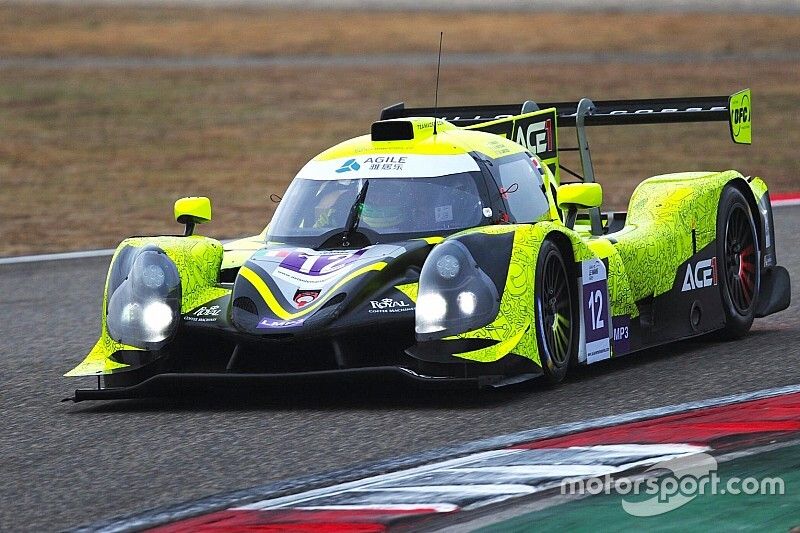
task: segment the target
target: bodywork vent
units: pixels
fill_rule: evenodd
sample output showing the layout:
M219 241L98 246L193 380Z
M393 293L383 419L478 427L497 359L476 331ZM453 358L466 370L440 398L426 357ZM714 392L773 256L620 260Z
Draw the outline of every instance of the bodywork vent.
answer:
M256 315L258 314L258 310L256 305L254 301L247 297L238 297L233 301L233 306L251 314Z

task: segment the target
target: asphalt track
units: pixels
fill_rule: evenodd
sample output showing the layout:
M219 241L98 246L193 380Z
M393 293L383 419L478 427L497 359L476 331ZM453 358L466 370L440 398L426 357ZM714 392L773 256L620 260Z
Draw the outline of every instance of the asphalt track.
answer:
M76 385L89 386L60 376L78 362L96 338L103 280L109 258L0 266L0 366L3 430L0 434L0 487L0 531L61 529L207 495L398 456L500 434L742 392L800 383L800 307L797 303L780 314L757 321L751 336L737 343L686 342L593 366L555 389L536 383L500 391L424 393L397 386L303 388L270 391L258 397L236 396L73 404L60 402ZM800 207L782 207L775 210L779 263L787 266L794 281L793 301L800 302Z

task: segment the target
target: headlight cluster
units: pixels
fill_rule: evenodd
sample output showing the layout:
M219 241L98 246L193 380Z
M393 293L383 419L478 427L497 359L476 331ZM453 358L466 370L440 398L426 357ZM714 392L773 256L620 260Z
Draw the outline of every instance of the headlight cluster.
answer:
M180 277L176 266L162 250L155 246L148 246L140 249L126 248L119 253L111 272L108 289L110 293L107 312L107 326L109 334L114 340L128 345L151 350L158 350L169 340L176 330L180 313L181 291Z
M499 298L496 286L485 272L479 268L470 252L460 241L446 241L435 248L428 257L421 271L416 312L416 332L418 340L422 341L441 338L479 328L494 320L499 310Z

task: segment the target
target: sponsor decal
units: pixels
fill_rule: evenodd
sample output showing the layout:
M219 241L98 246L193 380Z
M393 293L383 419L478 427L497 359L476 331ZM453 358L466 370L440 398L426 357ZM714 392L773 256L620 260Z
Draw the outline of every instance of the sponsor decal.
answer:
M516 130L515 142L525 147L530 151L538 155L552 152L554 148L553 129L553 120L549 118L543 121L526 124L521 120L517 122L518 126Z
M378 301L374 300L370 300L370 307L367 313L397 313L410 311L414 311L414 306L402 299L398 300L391 298L384 298Z
M745 90L732 95L730 99L730 123L731 133L735 142L748 144L751 140L751 113L750 90Z
M343 163L341 167L340 167L334 172L339 173L344 173L352 171L358 171L362 166L354 159L349 159Z
M699 261L693 266L690 261L687 265L681 292L685 292L693 290L717 285L717 274L716 257Z
M269 318L264 318L258 323L257 328L259 329L280 328L284 328L301 326L304 322L303 318L291 320L284 320Z
M630 315L623 315L612 318L613 330L613 349L614 355L619 355L624 354L630 351Z
M315 300L320 294L320 290L300 290L298 289L293 298L294 302L297 307L303 307L309 304Z
M190 314L184 317L184 321L197 322L215 322L221 313L221 308L217 305L207 307L201 307Z
M605 112L605 111L601 114L616 115L643 114L666 114L684 112L701 112L726 111L726 106L713 106L711 107L697 107L675 108L651 109L641 108L643 109L629 110L612 110ZM577 114L573 114L569 116L574 116Z
M490 147L500 156L511 153L511 150L504 144L499 141L495 140L491 140L486 144Z
M734 131L735 135L739 135L743 124L749 123L750 119L749 110L747 107L742 107L740 108L736 108L731 110L734 118L733 117Z
M352 177L375 179L382 178L391 178L400 176L417 177L437 177L462 172L471 172L479 170L478 164L469 154L440 155L418 155L414 156L400 155L384 155L364 154L354 158L325 161L311 161L304 166L297 175L297 179L324 180L340 180L350 175L351 172L357 172L357 176Z
M444 205L442 206L438 206L434 208L435 214L435 221L438 222L453 221L453 211L451 205Z
M366 252L366 248L356 251L346 251L336 252L332 251L318 252L311 250L296 250L289 253L285 256L279 266L279 270L289 271L313 277L323 277L334 273L357 260Z
M510 118L515 115L506 114L486 115L474 114L476 115L468 115L462 116L458 115L450 117L445 116L441 117L444 120L453 121L466 120L474 120L491 121L503 119Z
M582 267L583 281L582 289L583 300L581 308L583 318L585 347L583 344L580 349L585 350L586 359L589 364L611 357L611 348L610 344L611 332L611 322L608 301L608 289L606 268L602 261L594 259L581 262Z
M478 130L496 134L520 144L543 160L547 160L557 157L557 148L555 142L555 134L556 114L554 110L544 110L528 116L511 121L490 124L481 126ZM509 117L503 116L491 117L498 119Z
M377 156L373 157L369 157L364 160L364 164L367 165L370 170L395 171L400 171L404 170L405 164L409 159L405 156Z

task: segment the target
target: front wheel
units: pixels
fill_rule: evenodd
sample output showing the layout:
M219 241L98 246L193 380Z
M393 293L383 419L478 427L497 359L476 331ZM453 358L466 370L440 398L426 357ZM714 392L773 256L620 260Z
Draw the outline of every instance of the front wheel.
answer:
M578 315L573 296L573 286L561 252L551 240L545 240L540 249L536 267L535 290L535 306L538 348L544 376L553 384L563 381L569 367L577 359L578 331Z
M729 186L724 189L720 200L717 221L717 253L719 284L725 318L725 327L720 331L718 336L723 339L735 339L747 334L754 319L760 283L760 263L757 233L751 210L745 198L739 190Z

